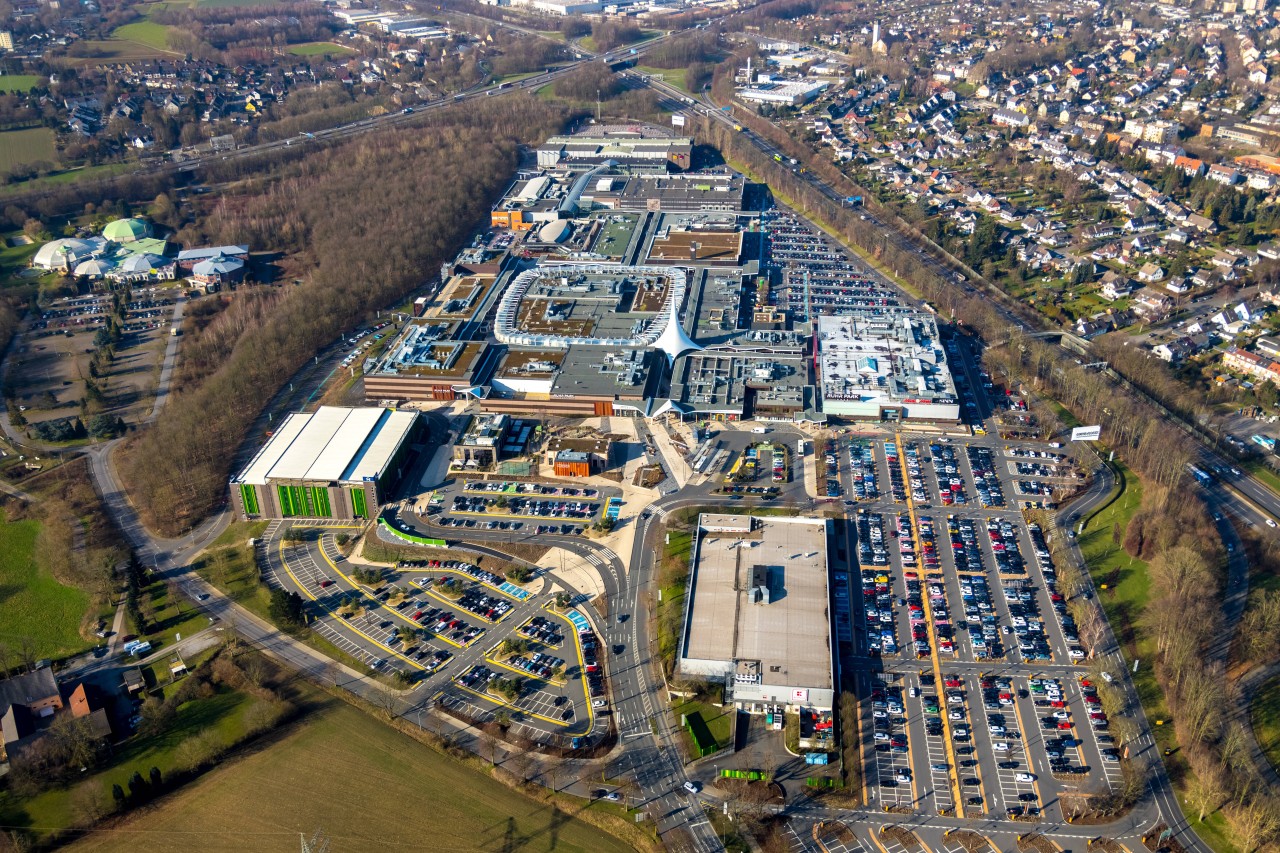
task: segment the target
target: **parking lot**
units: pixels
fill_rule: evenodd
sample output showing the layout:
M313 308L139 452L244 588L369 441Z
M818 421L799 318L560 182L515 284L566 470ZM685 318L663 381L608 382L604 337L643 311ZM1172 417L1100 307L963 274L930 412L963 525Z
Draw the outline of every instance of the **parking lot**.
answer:
M822 444L828 475L840 478L856 564L849 566L854 662L865 670L864 749L870 804L894 811L902 810L1037 821L1064 791L1119 784L1122 773L1118 746L1110 741L1096 695L1081 681L1085 652L1060 592L1046 534L1028 518L1019 482L1076 488L1083 476L1064 452L1039 445L1007 444L994 438L902 435L892 439L844 434Z
M785 308L798 320L808 320L815 316L853 309L879 309L890 311L902 305L899 293L880 283L865 268L805 222L786 211L769 211L762 218L766 253L772 278L781 284L774 291L774 304Z
M603 667L589 621L576 609L559 613L546 596L536 595L465 559L427 559L383 573L376 584L355 580L362 567L348 563L335 542L336 528L305 528L302 540L284 540L284 524L272 524L258 552L270 583L298 592L313 605L315 631L348 655L375 670L428 691L439 701L482 721L499 712L533 732L581 736L608 725L601 713L607 705Z
M608 500L617 496L614 491L547 483L488 480L459 479L435 492L428 500L428 511L439 516L437 523L442 526L463 529L507 530L540 533L575 534L600 520L608 505Z

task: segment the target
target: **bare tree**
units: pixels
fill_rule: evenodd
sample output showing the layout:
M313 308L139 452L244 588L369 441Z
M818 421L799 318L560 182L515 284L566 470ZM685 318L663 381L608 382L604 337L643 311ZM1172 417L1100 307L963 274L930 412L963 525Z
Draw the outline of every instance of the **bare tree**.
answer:
M498 740L494 735L487 731L482 730L480 734L480 739L483 750L488 753L488 759L491 765L496 765L496 754L499 744Z
M177 582L173 578L165 581L166 596L168 600L174 607L177 615L182 616L184 609L184 600Z
M387 687L380 684L374 684L367 698L381 714L389 721L395 719L398 715L397 711L399 700L393 691Z
M1245 804L1228 809L1227 816L1235 836L1246 853L1256 850L1273 838L1280 825L1280 815L1273 800L1263 797L1258 797Z

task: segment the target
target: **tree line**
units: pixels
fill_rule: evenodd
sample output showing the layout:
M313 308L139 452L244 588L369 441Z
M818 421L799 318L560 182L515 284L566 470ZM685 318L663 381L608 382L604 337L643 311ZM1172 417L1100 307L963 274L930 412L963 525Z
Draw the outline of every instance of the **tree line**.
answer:
M519 143L541 139L562 127L563 111L533 98L520 95L443 110L431 124L412 129L381 131L280 165L271 180L260 174L238 195L224 197L203 225L217 243L243 243L290 253L306 273L265 311L237 314L236 340L223 342L224 361L194 387L179 387L158 420L127 446L118 466L133 500L148 523L163 531L181 530L213 511L222 499L242 441L255 446L263 437L249 434L250 427L276 390L317 351L380 308L396 303L433 276L477 224L486 220L490 205L516 166Z

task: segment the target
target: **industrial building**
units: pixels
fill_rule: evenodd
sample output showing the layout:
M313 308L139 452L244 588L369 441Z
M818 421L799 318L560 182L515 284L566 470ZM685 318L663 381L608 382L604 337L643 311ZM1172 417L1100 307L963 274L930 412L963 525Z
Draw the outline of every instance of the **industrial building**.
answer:
M699 517L693 550L679 656L680 674L725 683L725 701L750 714L807 709L821 712L834 709L836 677L829 612L828 520L820 519L703 514Z
M675 137L660 129L631 126L594 127L587 133L569 136L552 136L537 149L537 164L541 169L563 165L593 166L623 164L631 169L664 172L671 168L687 170L691 164L693 141L690 137Z
M956 423L960 418L960 405L934 317L926 312L864 310L818 318L818 365L824 414L854 419Z
M741 87L736 90L736 97L743 101L786 106L799 106L811 101L827 88L828 83L821 81L768 81L745 87Z
M375 517L412 463L412 445L421 438L422 423L415 412L380 408L353 408L322 406L313 413L292 413L274 432L269 441L230 482L231 500L240 518L301 518L364 519Z

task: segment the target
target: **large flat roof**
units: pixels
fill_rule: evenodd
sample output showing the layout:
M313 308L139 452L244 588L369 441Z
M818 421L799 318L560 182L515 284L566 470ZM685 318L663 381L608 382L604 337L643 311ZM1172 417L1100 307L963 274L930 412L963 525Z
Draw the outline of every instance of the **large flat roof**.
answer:
M824 519L749 517L750 531L745 533L740 526L745 517L703 516L700 520L699 544L692 582L692 600L682 657L691 661L722 662L727 668L737 661L759 661L763 684L810 689L832 689L832 656L828 609L827 525ZM751 601L753 570L763 567L771 594L768 604Z
M233 482L264 485L270 480L333 482L360 482L380 475L408 434L417 413L375 407L355 408L323 406L313 413L291 414Z

